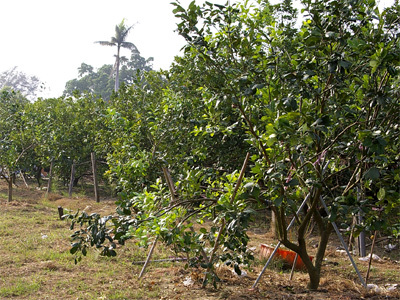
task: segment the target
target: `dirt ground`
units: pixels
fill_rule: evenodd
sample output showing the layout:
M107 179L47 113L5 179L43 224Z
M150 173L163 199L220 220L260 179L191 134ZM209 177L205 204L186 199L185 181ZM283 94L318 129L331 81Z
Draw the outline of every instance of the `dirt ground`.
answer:
M45 192L32 186L28 188L21 185L14 190L14 199L12 203L7 203L7 187L3 180L0 184L0 218L0 247L0 299L189 299L193 300L198 299L312 299L316 300L385 299L400 299L400 250L394 250L390 253L385 251L384 247L388 242L383 240L377 244L375 252L382 260L372 262L372 268L368 283L376 285L379 289L364 290L347 256L338 251L340 243L333 234L327 251L319 290L311 292L307 290L308 274L297 270L289 281L290 268L286 267L279 261L275 261L266 270L255 289L251 288L263 268L266 258L260 256L260 243L275 245L277 241L272 238L266 217L260 216L248 234L251 239L250 248L254 249L256 260L253 266L244 270L247 275L239 277L226 267L218 267L218 275L222 280L217 289L211 287L201 288L202 270L184 269L184 263L151 263L142 279L136 279L142 267L131 265L132 260L145 259L148 250L143 249L139 250L131 243L120 249L116 259L105 261L101 258L88 259L77 266L72 264L73 257L68 254L69 248L68 234L71 234L66 225L56 220L58 206L74 210L78 209L105 214L114 212L114 200L109 197L96 204L90 197L75 195L70 199L60 192L50 194L46 201L44 196ZM51 228L58 229L62 238L55 238L49 249L57 253L58 260L50 252L45 259L32 250L32 258L24 258L22 262L15 262L17 255L6 249L5 244L14 241L13 233L1 228L6 219L23 211L26 218L31 218L30 213L39 213L46 215L51 214L54 224L41 228L47 221L37 221L35 231L42 233ZM7 292L19 279L28 278L34 273L39 284L32 292ZM364 262L354 257L364 279L369 262ZM162 245L158 245L154 258L168 256L168 250ZM116 293L118 289L131 289L130 293ZM310 236L311 248L317 241L315 237ZM110 270L102 276L105 264ZM86 274L97 274L90 277Z

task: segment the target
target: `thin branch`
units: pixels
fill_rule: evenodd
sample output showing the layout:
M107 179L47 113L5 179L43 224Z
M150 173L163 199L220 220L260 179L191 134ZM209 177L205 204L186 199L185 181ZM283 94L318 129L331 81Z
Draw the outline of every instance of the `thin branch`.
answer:
M193 211L193 212L186 216L185 217L176 227L179 227L180 226L194 215L212 206L215 203L211 203L211 204L205 206L199 209Z
M28 148L23 149L21 153L20 153L18 157L14 163L14 164L18 164L17 163L21 157L22 157L24 153L35 145L35 143L32 143L32 144L27 147Z

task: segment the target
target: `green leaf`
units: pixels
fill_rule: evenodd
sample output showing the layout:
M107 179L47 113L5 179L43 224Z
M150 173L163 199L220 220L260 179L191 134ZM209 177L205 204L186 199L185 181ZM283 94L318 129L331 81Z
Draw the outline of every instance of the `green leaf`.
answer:
M278 197L273 201L275 206L279 207L282 203L284 199L281 195L280 197Z
M200 230L199 231L204 234L208 233L206 232L208 231L204 228L200 228Z
M377 194L378 200L382 201L385 197L386 195L386 190L384 188L380 188Z
M80 246L75 246L71 248L70 251L71 254L74 254L78 251L79 247Z
M379 170L375 167L370 168L364 175L364 178L368 180L368 179L375 180L379 178L380 176Z
M176 7L173 11L174 14L176 14L180 12L185 12L185 8L184 10L183 7L179 5L178 5L175 3L172 4L176 6Z
M289 186L291 187L299 185L299 180L295 178L295 179L290 180L288 183L285 183L285 186Z
M339 65L344 68L346 69L350 68L352 64L349 62L344 60L340 60L342 61L339 61Z

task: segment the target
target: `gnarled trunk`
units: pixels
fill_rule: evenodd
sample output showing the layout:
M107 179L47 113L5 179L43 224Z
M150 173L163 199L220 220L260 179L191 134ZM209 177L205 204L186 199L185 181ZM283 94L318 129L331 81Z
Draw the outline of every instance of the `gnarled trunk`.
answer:
M307 270L310 280L308 286L309 290L317 290L320 282L320 274L323 260L330 234L332 231L332 225L323 220L317 208L320 201L321 189L318 189L314 194L311 202L311 206L305 216L301 221L297 234L298 244L291 242L287 237L287 231L285 225L285 215L282 208L281 213L276 215L282 244L299 255L303 262ZM306 229L312 218L313 217L318 226L320 238L318 249L313 263L308 254L306 242Z

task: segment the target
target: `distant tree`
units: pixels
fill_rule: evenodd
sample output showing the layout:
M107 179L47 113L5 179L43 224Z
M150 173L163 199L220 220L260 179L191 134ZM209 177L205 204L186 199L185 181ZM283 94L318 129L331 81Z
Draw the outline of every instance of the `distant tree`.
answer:
M139 54L139 52L134 44L126 41L128 35L133 26L126 27L125 23L125 19L123 19L120 24L115 26L115 36L111 37L111 41L97 41L100 45L109 46L117 46L117 54L115 55L116 59L114 67L114 70L116 74L115 79L115 86L114 90L118 92L119 86L119 71L120 63L122 58L120 55L120 51L121 47L124 48L130 49L130 50Z
M32 149L34 143L30 137L27 127L25 115L24 111L29 102L20 92L17 92L8 87L0 89L0 179L5 179L8 184L8 201L12 200L13 179L17 171L22 169L27 152Z
M114 84L112 77L109 75L113 73L113 65L104 65L96 70L91 66L83 62L78 69L78 78L70 80L66 84L64 92L64 96L72 96L76 90L82 93L89 93L100 96L105 100L108 100L113 92ZM121 64L119 75L120 81L130 86L138 77L142 77L144 72L152 70L152 64L153 58L151 57L146 59L137 52L132 52L130 60L124 60Z
M33 100L36 96L38 91L44 88L38 77L34 76L30 76L23 72L18 70L16 66L1 73L0 74L0 89L5 87L9 87L19 92L23 95L30 100Z

